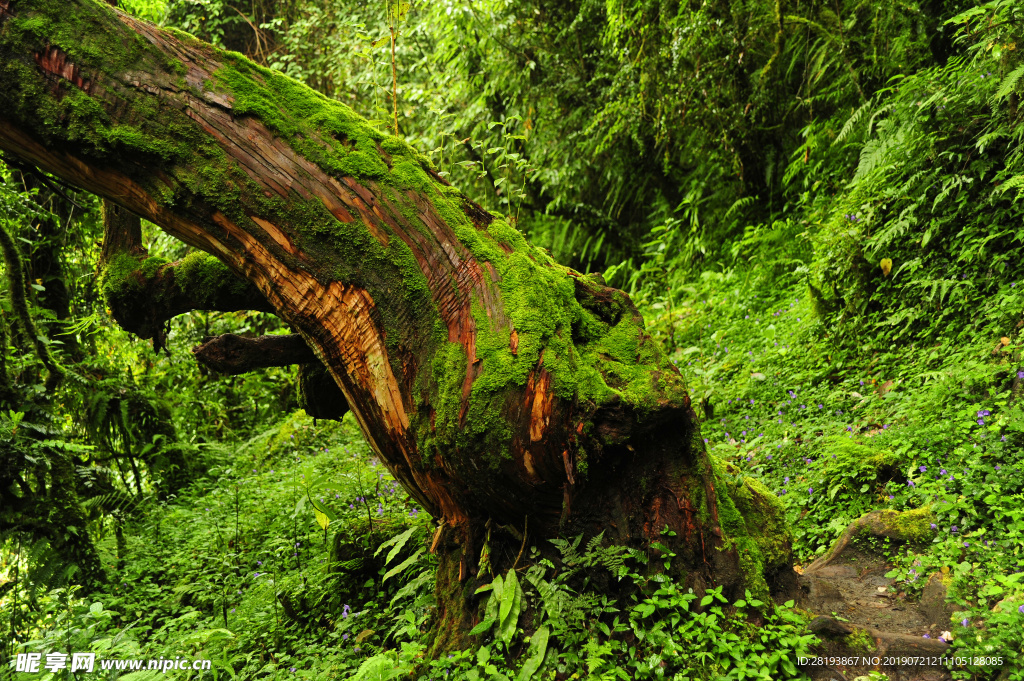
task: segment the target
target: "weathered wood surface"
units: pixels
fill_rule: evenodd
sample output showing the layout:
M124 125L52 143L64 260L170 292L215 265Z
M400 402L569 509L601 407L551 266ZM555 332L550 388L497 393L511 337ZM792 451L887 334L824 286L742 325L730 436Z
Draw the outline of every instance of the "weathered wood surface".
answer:
M373 129L347 109L285 78L185 36L164 31L90 0L0 0L0 149L125 207L218 259L254 286L279 316L293 326L331 373L374 450L415 499L442 523L459 557L458 579L475 571L485 521L521 526L527 516L534 537L606 531L617 540L645 545L670 526L680 563L701 579L739 587L741 569L770 572L788 565L787 539L766 543L758 533L768 522L781 533L780 508L763 490L746 487L735 503L715 487L723 483L704 449L682 377L647 334L628 296L558 264L526 242L508 222L483 210L440 178L425 158L394 137Z

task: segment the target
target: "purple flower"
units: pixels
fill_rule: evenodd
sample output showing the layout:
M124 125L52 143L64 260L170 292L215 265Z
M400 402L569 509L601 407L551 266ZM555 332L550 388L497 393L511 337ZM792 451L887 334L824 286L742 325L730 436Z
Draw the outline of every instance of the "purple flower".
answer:
M927 467L925 465L921 465L919 468L920 473L921 472L925 472L927 471Z
M914 487L916 486L913 480L908 480L908 483L907 483L909 487Z
M966 618L964 618L961 623L963 625L961 626L968 627L969 625L969 620Z
M924 634L922 637L926 639L930 639L931 638L929 634Z
M1023 614L1024 614L1024 604L1023 604L1018 607L1018 611Z
M1024 371L1018 371L1017 373L1017 377L1021 379L1024 379Z
M951 526L950 531L952 533L957 533L958 531L958 527L954 525L955 526Z
M995 468L996 472L997 471L1001 470L1001 466L997 464L996 464L994 468Z
M813 487L809 487L808 490L808 494L813 494Z
M786 484L789 482L790 478L791 477L787 476L785 477L784 478L784 484Z
M937 529L937 525L934 523L930 523L930 528L934 530L935 529Z

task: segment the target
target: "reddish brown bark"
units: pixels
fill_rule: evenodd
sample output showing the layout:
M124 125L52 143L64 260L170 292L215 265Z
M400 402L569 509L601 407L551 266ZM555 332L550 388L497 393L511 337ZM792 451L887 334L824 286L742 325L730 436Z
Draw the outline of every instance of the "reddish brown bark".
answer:
M696 585L716 582L737 588L787 564L782 548L749 574L742 572L739 539L755 539L754 521L737 512L703 447L682 377L644 330L641 318L626 295L554 263L508 225L451 188L406 143L371 129L348 110L266 70L192 40L171 34L88 0L71 0L58 9L45 0L0 0L0 148L120 204L224 262L297 331L330 372L373 449L408 490L445 528L436 541L449 577L465 581L476 569L485 521L519 526L527 516L533 538L605 531L615 540L645 546L667 526L676 530L675 551ZM774 502L748 490L760 518L779 520ZM102 30L111 54L96 56L95 30Z

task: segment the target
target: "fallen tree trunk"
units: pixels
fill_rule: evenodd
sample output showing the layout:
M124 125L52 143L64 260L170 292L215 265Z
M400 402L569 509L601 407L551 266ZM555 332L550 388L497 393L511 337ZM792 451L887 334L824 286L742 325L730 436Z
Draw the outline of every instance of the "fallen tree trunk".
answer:
M489 214L439 177L426 159L403 141L371 127L345 106L240 56L152 26L92 0L0 0L0 149L119 204L221 261L297 331L334 378L374 451L418 502L441 522L439 588L453 596L439 603L450 625L469 621L460 585L476 572L486 522L528 527L533 539L604 532L613 540L646 548L656 539L670 546L694 587L722 584L730 596L747 588L767 594L767 578L790 575L789 541L781 507L767 490L707 455L681 374L646 333L640 316L626 295L556 263L501 217ZM137 310L141 292L163 272L147 258L108 269L104 286L112 305ZM182 295L215 297L220 282L193 278L180 266L174 276ZM492 550L494 568L510 567Z

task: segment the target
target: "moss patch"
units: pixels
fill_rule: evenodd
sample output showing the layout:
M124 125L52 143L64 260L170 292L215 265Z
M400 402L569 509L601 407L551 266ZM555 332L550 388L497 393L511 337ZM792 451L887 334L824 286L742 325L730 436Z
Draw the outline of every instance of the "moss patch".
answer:
M769 602L769 590L764 574L788 565L791 559L792 536L785 520L785 509L779 500L758 480L745 476L733 465L709 455L718 494L718 509L720 525L725 546L736 548L746 587L760 600Z

